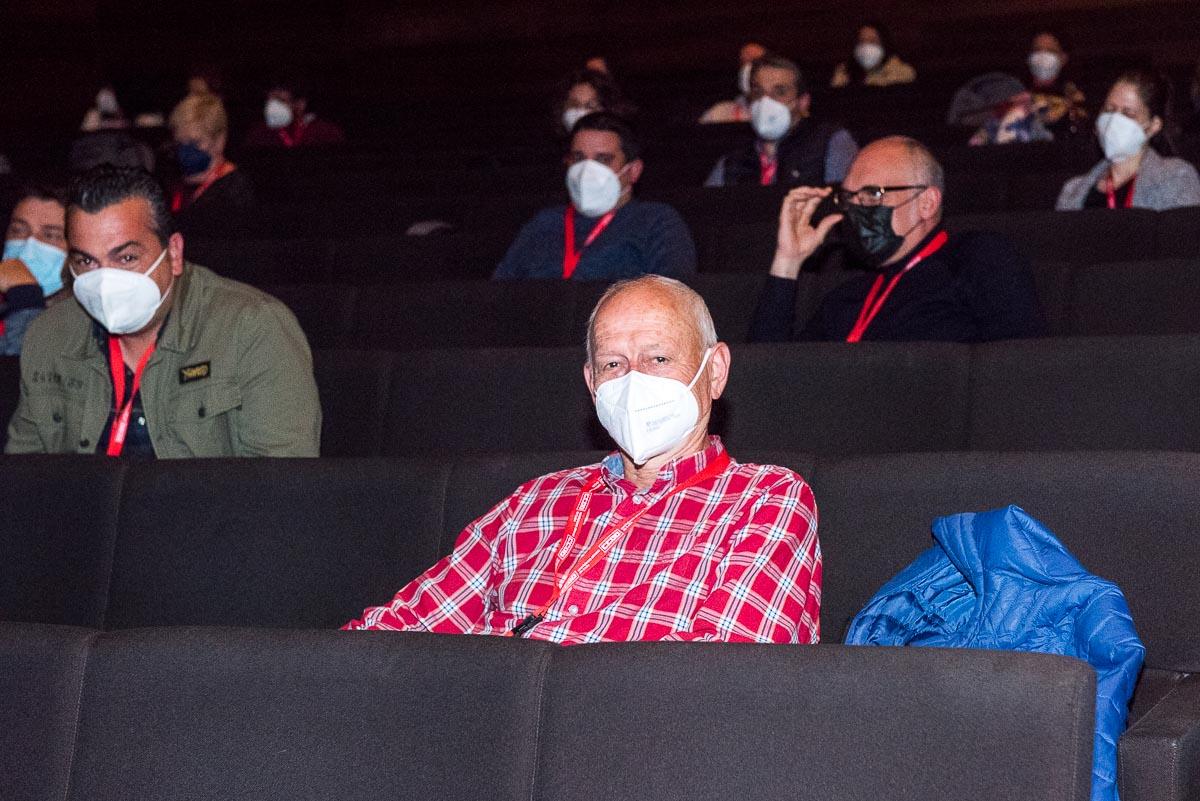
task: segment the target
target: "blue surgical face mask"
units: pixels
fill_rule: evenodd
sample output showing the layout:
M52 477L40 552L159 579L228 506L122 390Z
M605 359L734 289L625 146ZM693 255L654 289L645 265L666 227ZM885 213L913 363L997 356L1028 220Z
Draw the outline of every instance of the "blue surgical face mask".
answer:
M189 177L205 173L210 168L212 161L212 156L192 143L178 143L176 147L176 157L183 175Z
M66 252L30 236L26 239L6 240L3 252L3 259L18 259L23 262L43 290L44 295L48 297L59 291L63 285L62 271L66 256Z

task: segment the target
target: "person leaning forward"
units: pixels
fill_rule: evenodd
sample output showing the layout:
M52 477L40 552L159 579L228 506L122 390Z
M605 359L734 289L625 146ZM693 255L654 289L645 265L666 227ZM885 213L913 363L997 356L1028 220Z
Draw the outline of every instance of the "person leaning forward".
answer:
M75 179L70 187L66 220L69 270L74 277L73 300L51 307L29 326L22 353L20 402L8 428L7 453L95 453L166 458L252 456L318 456L321 415L309 348L292 313L271 296L185 261L183 236L172 231L164 190L144 171L103 167Z
M822 561L817 535L817 513L811 490L801 477L786 468L735 462L708 428L713 401L722 394L730 369L730 350L718 341L705 302L683 283L661 276L646 276L613 285L599 301L589 322L584 380L595 402L598 418L620 448L600 463L553 473L528 482L462 531L453 552L403 588L389 604L368 609L344 628L524 636L566 644L650 640L814 643L818 641Z

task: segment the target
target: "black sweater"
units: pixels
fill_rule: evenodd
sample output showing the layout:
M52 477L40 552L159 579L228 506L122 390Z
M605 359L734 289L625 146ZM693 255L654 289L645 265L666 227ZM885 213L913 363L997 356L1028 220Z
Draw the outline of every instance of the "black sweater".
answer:
M902 277L866 331L863 340L976 342L1046 335L1046 326L1027 259L1005 238L997 234L972 232L951 235L948 242ZM855 323L878 272L869 272L839 285L824 297L817 311L800 332L794 330L798 280L769 277L758 304L750 336L752 342L800 340L821 341L845 341ZM908 258L882 269L886 282L904 267ZM915 254L936 234L936 230L912 250Z

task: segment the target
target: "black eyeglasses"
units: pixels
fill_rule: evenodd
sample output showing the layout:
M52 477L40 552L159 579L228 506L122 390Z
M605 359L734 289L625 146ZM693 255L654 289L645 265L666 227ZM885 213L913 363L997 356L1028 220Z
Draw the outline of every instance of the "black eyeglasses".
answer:
M844 208L849 205L872 206L880 206L886 194L909 190L925 190L929 185L878 186L868 185L854 191L842 189L834 193L834 203L840 208Z

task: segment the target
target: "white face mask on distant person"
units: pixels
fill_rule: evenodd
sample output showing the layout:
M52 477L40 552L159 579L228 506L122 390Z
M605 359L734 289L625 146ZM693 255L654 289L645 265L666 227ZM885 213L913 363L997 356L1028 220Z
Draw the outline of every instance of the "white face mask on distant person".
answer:
M1056 79L1062 68L1062 61L1059 55L1050 51L1035 51L1029 54L1027 62L1031 75L1040 82L1047 83Z
M109 116L117 116L120 112L120 108L115 93L110 89L105 88L100 90L96 97L96 108L102 115Z
M784 104L772 98L764 96L750 105L751 124L757 136L763 140L776 141L784 137L791 128L792 118L790 109Z
M752 62L746 62L740 69L738 75L738 86L742 95L748 96L751 91L751 74L753 66Z
M874 70L883 61L884 53L884 49L880 44L872 42L861 42L854 48L854 58L863 70L868 71Z
M1139 123L1123 114L1114 112L1106 112L1099 115L1096 122L1096 130L1106 158L1111 162L1122 161L1138 154L1142 149L1148 138L1146 132Z
M601 163L590 159L577 162L568 169L566 180L567 188L573 205L583 215L589 217L598 217L608 213L617 205L623 191L618 175L612 169Z
M706 350L696 374L688 385L676 379L650 375L633 370L620 377L601 384L596 390L596 408L598 419L616 443L638 466L678 445L695 426L699 419L699 407L692 390L706 366L712 350Z
M170 292L161 295L157 285L150 277L163 261L167 253L165 249L145 273L116 268L102 267L74 276L73 293L83 309L111 334L121 335L140 331L149 323Z
M563 111L562 118L563 127L568 133L572 131L576 123L585 116L593 112L593 110L579 107L567 108Z
M291 107L283 101L277 98L271 98L266 101L264 108L264 116L268 128L277 129L285 128L293 122L293 113Z

